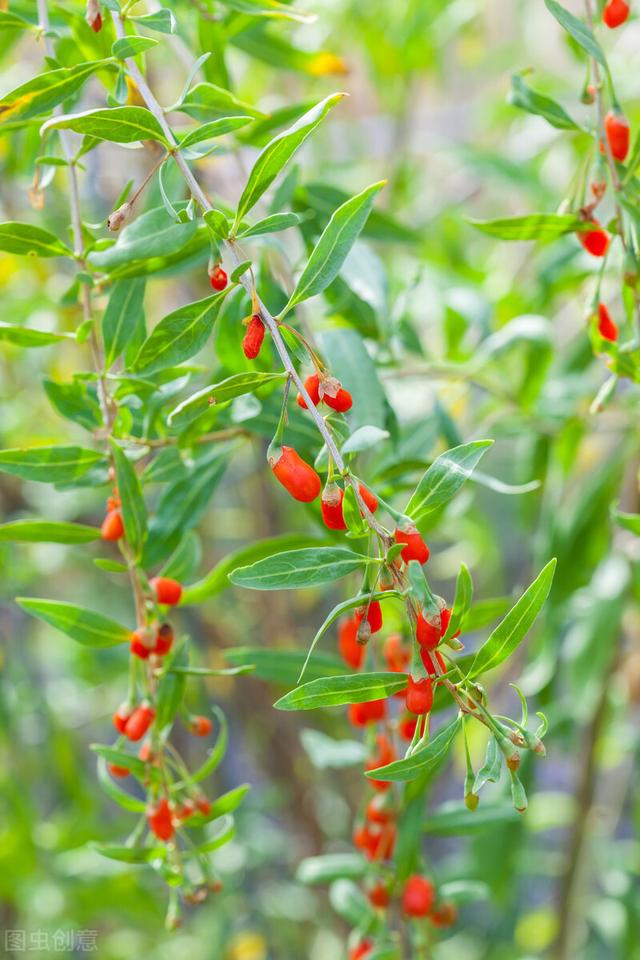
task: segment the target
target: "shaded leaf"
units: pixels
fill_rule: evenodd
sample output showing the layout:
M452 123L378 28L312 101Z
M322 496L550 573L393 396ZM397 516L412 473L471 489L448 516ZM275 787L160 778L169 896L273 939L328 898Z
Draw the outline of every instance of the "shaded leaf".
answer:
M130 631L116 622L100 614L74 604L53 600L34 598L16 598L16 602L27 612L64 633L83 645L94 647L107 647L130 641Z
M237 568L228 576L232 583L249 589L264 590L289 589L332 582L361 568L369 562L368 558L343 547L319 547L282 552L258 561L249 566Z

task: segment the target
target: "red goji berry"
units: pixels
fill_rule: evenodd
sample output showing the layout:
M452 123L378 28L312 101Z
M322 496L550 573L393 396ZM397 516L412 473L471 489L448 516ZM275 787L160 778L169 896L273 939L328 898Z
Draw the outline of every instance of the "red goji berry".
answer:
M344 491L335 483L331 482L326 484L321 496L321 511L324 522L327 528L337 530L346 530L347 526L344 520L343 513L343 509Z
M154 592L158 603L165 605L175 605L179 603L182 593L182 585L177 581L173 579L165 577L156 577L150 580L150 585Z
M349 950L348 960L365 960L374 948L374 942L370 940L364 940Z
M127 767L121 766L114 764L108 764L108 769L111 774L116 777L121 778L127 777L131 771Z
M608 341L615 342L618 336L618 330L617 326L611 317L607 307L603 302L598 305L598 330L601 336Z
M146 763L150 763L155 760L155 756L153 752L150 740L145 740L140 749L138 753L138 758Z
M212 728L212 722L210 718L200 715L196 715L190 720L189 729L191 733L197 736L202 737L208 736L211 732Z
M412 713L417 715L421 715L429 713L433 704L433 689L430 677L415 680L409 675L406 699L407 710Z
M318 374L314 373L305 379L304 384L306 390L309 395L311 400L316 407L320 401L319 392L319 387L320 379ZM307 410L307 403L299 392L297 395L297 402L300 407Z
M426 619L420 612L417 617L416 626L416 638L419 644L423 649L434 650L439 644L442 634L441 618L435 621Z
M264 339L265 331L265 327L260 314L253 314L242 342L242 348L244 353L247 358L253 360L258 356Z
M361 482L358 487L361 496L364 502L371 513L375 513L378 508L378 500L373 493L366 488Z
M322 398L324 403L336 411L343 413L351 409L353 402L351 394L345 389L340 387L335 395L336 396L331 396L326 392Z
M355 614L358 625L365 617L366 611L366 619L369 625L371 634L374 634L382 628L383 622L381 606L379 601L373 600L365 607L358 609Z
M368 892L368 898L372 905L378 908L385 908L390 903L390 894L387 887L384 883L380 882L374 885Z
M366 817L369 822L382 824L392 822L395 817L393 809L388 805L387 798L380 793L372 797L367 806L366 811Z
M208 798L203 795L199 795L195 800L195 804L198 811L203 817L208 817L211 812L211 803Z
M386 700L382 699L363 703L350 704L348 710L348 716L350 721L353 726L360 727L366 726L368 723L377 722L385 718L386 712Z
M171 650L174 639L174 633L173 629L169 623L165 622L158 628L155 645L153 652L160 656L164 656Z
M445 928L453 926L457 920L458 912L456 907L453 903L447 902L431 909L429 916L430 921L438 928Z
M604 7L602 14L602 18L605 25L611 29L618 27L626 21L629 15L630 7L628 3L623 0L608 0Z
M446 663L442 655L439 651L433 651L421 650L421 658L428 674L432 677L437 677L438 671L435 665L436 660L442 672L445 673L447 669Z
M146 812L148 824L151 830L160 840L167 841L171 839L174 833L172 810L167 799L164 797L154 806L148 807Z
M108 511L101 526L101 536L104 541L116 541L122 538L124 534L124 525L121 510L117 508Z
M318 496L321 486L321 479L314 469L301 458L295 449L283 445L279 456L270 462L274 475L294 499L303 502L312 502Z
M147 628L140 628L131 633L130 646L130 650L131 654L142 659L147 659L153 650L156 643L156 639L152 631Z
M401 557L407 564L412 560L417 560L420 564L424 564L429 560L430 552L426 544L420 534L415 527L410 527L405 529L399 528L395 529L395 538L397 542L406 544L401 553Z
M402 638L399 634L391 634L385 641L383 651L383 655L390 671L395 672L406 672L411 659L411 655L408 649L405 648Z
M217 291L221 291L226 288L228 281L228 277L226 273L218 263L209 273L211 287Z
M155 717L155 711L149 702L145 701L133 711L128 720L125 727L125 734L130 741L139 741L145 736Z
M118 707L112 718L113 725L119 733L125 733L126 726L133 710L132 706L127 701Z
M398 733L404 740L411 741L413 738L417 729L418 719L416 715L403 717L399 722L398 727Z
M435 891L432 883L426 878L420 875L412 875L407 881L404 888L402 900L402 906L404 913L408 916L417 918L427 916L431 909L434 901Z
M606 115L605 122L605 131L611 152L612 156L617 160L621 162L625 160L629 150L630 140L630 128L626 117L617 111L611 111Z
M385 766L395 760L395 752L391 743L386 735L382 734L376 737L377 754L370 758L365 765L365 769L370 772ZM370 778L370 782L374 789L381 791L385 791L391 787L390 781L383 781Z
M604 230L596 219L590 221L591 225L589 230L577 233L578 240L587 252L596 257L603 257L607 252L610 240L609 234Z
M338 645L339 653L347 664L355 670L359 669L362 664L365 654L365 647L357 641L358 622L355 617L350 617L341 621L338 630Z

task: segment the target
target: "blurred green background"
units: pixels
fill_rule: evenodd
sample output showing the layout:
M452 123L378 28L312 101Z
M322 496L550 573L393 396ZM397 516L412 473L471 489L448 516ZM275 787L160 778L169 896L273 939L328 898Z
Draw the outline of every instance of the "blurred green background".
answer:
M558 209L590 145L507 104L511 74L532 67L531 83L581 117L590 109L579 102L585 66L541 3L495 0L307 1L319 16L313 25L269 23L224 37L229 22L205 19L198 4L172 3L180 29L170 58L166 42L147 56L148 75L163 104L176 100L195 55L211 50L207 79L230 84L239 98L269 111L343 89L349 94L300 155L287 187L294 209L324 220L336 202L325 184L353 193L381 177L390 180L327 302L307 305L305 319L339 376L342 338L356 331L374 360L363 420L389 429L391 440L363 458L362 475L388 498L408 487L442 446L484 437L497 438L479 476L445 511L430 534L432 583L450 600L460 561L471 567L478 601L510 596L527 584L551 555L559 558L552 595L531 638L492 680L493 703L500 713L518 709L513 680L549 718L548 758L524 770L531 805L526 817L460 835L426 831L423 843L441 881L477 881L481 892L435 949L436 960L633 960L640 957L638 754L640 686L639 538L611 522L610 503L638 512L638 391L624 382L603 412L589 412L607 369L593 354L584 319L592 288L593 265L572 236L546 245L503 244L474 230L467 220ZM110 716L126 687L121 650L88 651L22 615L12 598L32 594L82 603L131 622L130 597L118 578L92 565L101 548L0 544L2 591L0 703L0 928L47 934L52 955L55 931L96 931L100 960L187 958L191 960L341 960L347 929L332 911L324 890L299 883L295 869L304 856L349 849L352 820L363 790L360 771L315 769L299 737L305 726L339 737L350 735L341 711L304 715L276 713L271 706L286 687L245 676L191 688L192 709L217 701L229 717L232 743L214 784L217 792L248 781L253 787L236 818L236 838L215 856L226 889L190 914L175 935L163 932L164 892L149 871L103 860L86 845L94 839L118 841L130 827L129 817L100 792L89 742L110 740ZM267 473L260 430L251 431L252 409L234 414L250 426L198 527L199 578L232 549L279 532L324 534L317 513L294 506ZM180 616L206 663L220 665L224 649L247 645L305 649L341 589L262 595L229 588ZM86 347L71 344L24 351L4 342L0 347L0 443L4 447L83 440L82 427L63 420L47 400L42 379L66 380L87 362ZM75 313L63 303L70 280L57 261L33 261L2 255L0 261L5 319L48 330L72 329ZM63 235L67 218L65 177L55 170L42 214L31 211L27 194L40 147L36 129L0 140L1 218L36 221ZM98 524L104 507L92 489L66 492L1 476L0 509L3 520L33 514ZM136 152L111 146L88 154L82 182L83 215L89 223L103 224L126 181L146 169ZM147 288L146 317L155 321L180 303L207 295L206 254L154 277ZM632 20L622 32L603 38L627 117L637 127L640 21ZM43 52L33 33L7 30L0 37L6 91L40 71ZM255 150L216 154L199 166L210 193L234 203ZM283 284L302 254L300 240L286 232L265 245L265 264ZM425 818L462 794L464 759L461 747L430 796ZM204 367L226 362L225 322L199 359ZM604 287L622 318L615 261ZM63 31L73 4L51 5L52 22ZM84 90L81 109L103 102L98 84ZM141 210L160 205L157 185L146 193ZM16 2L9 8L33 20L33 4ZM185 739L180 747L195 760L201 748ZM170 171L172 195L180 199L182 186ZM335 650L335 635L327 634L321 648ZM492 787L494 797L509 793L505 782Z

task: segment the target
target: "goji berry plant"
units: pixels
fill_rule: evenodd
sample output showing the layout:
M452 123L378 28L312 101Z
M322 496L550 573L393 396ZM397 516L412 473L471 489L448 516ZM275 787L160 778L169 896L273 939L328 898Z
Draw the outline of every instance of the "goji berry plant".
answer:
M80 652L59 654L57 690L81 675L96 694L82 705L98 770L81 783L99 816L64 843L95 874L98 903L109 888L109 868L135 881L156 923L164 899L166 929L207 951L214 927L219 955L403 960L454 957L553 956L623 956L625 939L586 935L576 903L595 798L599 740L618 735L635 688L609 702L630 652L619 625L637 590L637 549L629 539L637 535L638 211L633 118L605 53L608 32L635 28L627 3L586 4L577 14L546 0L542 29L566 36L585 71L573 109L536 90L526 72L516 74L500 125L519 111L573 140L544 146L571 156L566 196L552 195L541 164L517 167L477 144L462 165L470 180L499 175L526 186L543 211L486 219L505 190L460 191L437 216L438 238L406 224L421 217L421 187L436 205L439 191L417 165L406 131L421 129L411 87L427 68L424 57L474 33L477 22L439 2L434 16L415 1L400 10L311 10L272 0L226 0L171 4L88 0L88 4L39 2L0 9L13 76L0 102L6 158L0 243L10 281L10 311L0 325L10 374L28 393L13 420L7 415L0 468L9 479L0 539L10 545L18 609L40 622L37 633L10 606L11 636L49 646L69 637ZM396 122L389 156L351 141L358 77L348 72L354 37ZM563 769L554 754L579 757L575 811L560 820L544 767ZM586 321L554 344L543 313L586 297ZM527 897L527 872L556 879L557 909L546 912ZM307 907L311 887L326 888L337 919L330 934ZM562 863L532 835L541 823L568 834ZM270 823L265 777L290 798L284 825ZM499 240L539 242L523 266L497 249ZM22 575L30 550L33 564L54 563L58 576ZM238 879L240 863L261 878L258 899ZM401 51L394 87L381 60ZM282 866L279 890L270 901L270 864ZM338 53L317 45L331 27ZM454 854L443 850L439 836L458 838ZM84 739L73 761L88 771ZM260 915L294 921L290 933ZM256 942L236 927L264 927ZM6 695L11 717L20 696ZM278 835L284 856L265 838ZM38 776L50 769L44 749Z

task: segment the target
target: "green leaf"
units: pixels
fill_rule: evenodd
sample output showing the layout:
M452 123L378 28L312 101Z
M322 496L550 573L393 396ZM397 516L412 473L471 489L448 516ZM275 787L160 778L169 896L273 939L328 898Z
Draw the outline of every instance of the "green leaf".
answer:
M192 420L209 409L213 406L228 402L236 397L255 392L262 387L268 384L274 384L286 380L286 373L269 373L257 371L248 371L233 375L218 383L203 388L179 404L168 414L168 423L171 425Z
M500 777L503 757L496 740L495 736L491 735L488 740L484 764L476 775L473 786L473 792L478 794L483 787L488 782L497 782Z
M148 109L138 106L122 106L105 109L89 110L75 114L67 114L51 118L42 125L39 135L43 136L51 129L70 129L77 133L97 139L119 143L131 143L139 141L152 140L158 141L167 146L167 141L159 122Z
M365 773L370 778L387 782L396 782L409 781L426 772L434 772L443 763L456 736L460 729L462 719L458 716L451 723L446 726L422 748L406 758Z
M229 578L233 584L249 589L262 590L293 589L300 587L331 583L361 568L369 562L368 558L343 547L319 547L282 552L258 561L248 566L238 568L230 574Z
M206 818L207 822L234 812L238 807L250 789L250 784L243 784L234 788L219 796L212 804L210 813Z
M186 675L172 671L173 666L188 666L188 660L187 643L184 639L171 653L167 659L165 669L159 681L156 709L156 725L164 737L168 733L183 702L187 681Z
M587 53L592 57L608 72L608 66L603 52L591 31L583 21L579 19L554 0L544 0L547 8L560 24Z
M182 362L190 358L200 351L209 338L226 293L224 291L213 296L185 305L162 319L142 345L134 363L134 370L147 374Z
M116 622L100 614L76 605L59 601L36 598L16 598L16 602L26 611L39 619L66 634L79 643L90 647L108 647L129 641L131 632Z
M249 238L282 231L297 225L301 222L301 218L295 213L276 213L258 221L254 224L243 229L237 234L238 238Z
M272 650L262 647L240 647L224 650L225 659L229 662L253 667L253 675L259 679L286 686L296 684L305 658L304 651L282 649ZM348 669L341 658L333 654L318 653L307 671L307 675L316 678L346 674Z
M461 563L456 583L456 588L450 621L444 637L445 641L453 637L458 630L463 628L467 614L470 608L473 597L473 584L469 570L464 563Z
M343 455L356 453L375 448L390 436L389 432L371 424L366 424L355 430L348 438L342 446L341 451Z
M117 281L113 286L107 307L102 317L102 331L105 354L105 368L110 367L123 352L130 342L136 342L145 331L143 307L145 288L144 277Z
M296 688L278 700L274 705L276 709L289 711L314 709L318 708L373 701L385 698L405 688L407 683L407 675L395 673L363 673L321 678L311 681Z
M301 861L296 872L296 880L306 885L325 884L341 878L359 879L365 876L368 870L367 863L362 856L356 853L334 853L310 857Z
M531 214L520 216L483 221L470 219L468 222L482 232L499 239L512 241L535 240L550 240L555 239L567 233L583 230L585 223L574 215L544 214Z
M76 523L32 520L25 520L14 521L0 525L0 541L7 542L42 542L72 544L92 542L101 538L101 529Z
M89 846L97 853L106 858L130 864L146 864L156 860L164 860L166 857L166 850L161 844L151 847L134 847L110 845L93 842Z
M196 85L188 92L182 101L175 109L188 114L201 122L209 120L213 116L226 116L234 114L248 115L254 118L265 116L261 112L234 96L231 92L211 83L204 82Z
M39 227L23 223L9 221L0 224L0 250L8 253L43 257L72 256L72 251L50 232Z
M340 380L353 396L353 406L348 415L350 426L354 432L360 427L373 425L381 429L388 427L389 407L377 368L368 350L362 335L359 331L349 327L332 327L321 331L318 337L322 354L332 374Z
M134 812L141 813L145 811L146 805L145 801L136 797L130 795L116 784L108 773L106 760L102 757L98 757L97 765L98 779L104 791L113 801L124 809Z
M112 440L111 444L116 474L116 482L122 505L122 516L126 539L137 558L140 554L146 538L147 529L146 510L139 478L133 466L122 449L116 441Z
M233 552L226 554L205 577L185 588L181 598L181 606L199 603L206 599L214 596L230 586L229 576L232 571L239 567L271 555L279 549L294 549L302 547L306 547L315 542L313 537L296 534L285 534L252 543Z
M304 23L313 23L316 19L316 15L298 10L288 4L282 3L277 0L219 0L223 5L244 14L259 17L283 19Z
M306 113L291 127L274 138L263 150L258 157L251 171L246 185L239 202L234 229L236 230L244 217L254 206L302 144L315 129L333 106L342 98L343 94L334 94L319 103Z
M0 320L0 341L12 343L18 346L27 348L32 347L40 347L63 341L75 340L75 335L67 333L56 333L28 328L20 325L12 324Z
M158 45L158 41L151 38L136 35L119 38L112 45L111 52L113 56L120 60L123 60L134 57Z
M385 185L386 181L381 181L370 186L341 205L333 214L315 246L307 263L286 306L282 312L282 316L295 305L320 293L335 279L343 263L365 224L372 206L375 194Z
M364 930L371 929L376 921L376 913L368 899L358 886L349 879L339 879L332 884L329 891L329 896L331 904L336 913L345 920L352 927Z
M91 252L88 256L89 261L97 268L109 271L135 261L161 257L175 254L193 240L197 230L196 220L183 223L176 223L171 220L163 206L153 209L143 214L122 229L115 244L104 250Z
M104 68L114 69L110 60L99 60L91 62L78 64L72 67L56 69L39 75L11 91L0 100L0 125L26 120L49 112L75 93L93 73Z
M519 816L510 804L497 803L487 804L481 804L477 810L472 812L462 803L455 801L444 804L426 819L423 824L423 829L425 833L441 836L467 835L477 832L481 833L492 827L505 827L517 821Z
M529 113L541 116L557 129L581 130L580 126L576 123L556 101L533 90L527 85L521 75L513 75L511 81L511 89L508 101L515 106Z
M201 142L219 137L242 127L253 121L253 117L247 116L232 116L221 118L201 125L187 133L180 141L180 148L186 148Z
M152 13L138 16L133 16L129 14L126 19L139 23L142 27L166 34L173 34L176 29L176 21L173 13L170 9L162 8Z
M479 440L453 447L435 459L424 474L411 497L404 512L417 522L452 499L472 473L475 467L489 447L493 444L493 440Z
M0 471L28 480L51 483L70 483L82 477L94 467L106 465L105 457L99 452L75 446L50 446L34 448L29 450L17 449L0 450Z
M90 744L90 749L109 763L128 768L135 776L142 780L148 775L148 765L136 755L108 746L95 743Z
M621 527L633 533L638 536L640 536L640 514L635 514L623 512L613 507L611 513L615 522Z
M220 239L226 239L229 235L230 227L230 223L226 215L218 209L209 209L204 214L204 220L215 238Z
M546 600L551 588L556 565L555 557L543 569L536 579L508 613L478 651L468 674L468 679L472 679L495 667L508 658L529 631Z
M60 383L44 378L43 383L44 389L52 405L63 417L78 423L86 429L92 431L102 427L103 421L100 406L94 391L90 391L87 385L80 380L76 380L69 383Z

